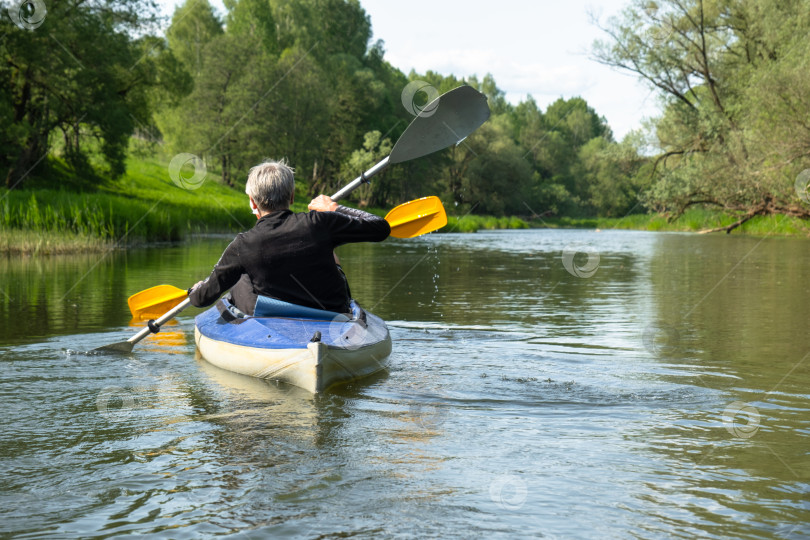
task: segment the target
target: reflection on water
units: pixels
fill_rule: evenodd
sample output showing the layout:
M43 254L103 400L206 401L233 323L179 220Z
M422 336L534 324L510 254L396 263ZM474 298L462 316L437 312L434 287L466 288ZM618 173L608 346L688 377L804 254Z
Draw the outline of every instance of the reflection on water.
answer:
M230 373L194 357L193 309L138 345L133 355L93 356L71 353L126 339L144 323L130 320L125 298L160 282L184 288L207 274L229 238L200 239L187 245L90 256L0 259L0 389L4 427L0 435L0 532L49 537L165 533L194 537L240 531L262 537L413 536L703 537L798 538L808 537L810 336L807 332L810 252L806 241L623 232L561 231L499 231L465 235L440 235L339 248L354 296L367 308L388 320L395 344L389 373L318 396L292 387Z
M164 324L160 329L159 333L150 335L148 340L142 341L139 345L141 350L156 354L187 354L188 345L194 343L193 335L187 335L183 328L173 319ZM143 329L145 321L133 318L128 325L133 329L135 333Z

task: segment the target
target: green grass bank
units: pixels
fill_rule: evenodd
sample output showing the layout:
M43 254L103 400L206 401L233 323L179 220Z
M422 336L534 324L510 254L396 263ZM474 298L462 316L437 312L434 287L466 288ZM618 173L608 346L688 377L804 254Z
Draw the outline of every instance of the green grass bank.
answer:
M676 220L670 222L663 216L656 214L635 214L620 218L546 218L529 222L533 228L558 228L619 229L678 232L699 232L729 226L738 221L741 216L726 213L712 209L692 208ZM781 215L772 215L768 216L756 216L738 227L733 229L730 234L742 234L754 236L797 236L810 237L810 222L798 218ZM721 231L710 234L723 234Z
M166 163L156 159L132 160L128 162L127 173L117 180L104 180L96 178L84 178L71 172L58 161L50 162L47 187L41 179L31 178L24 190L0 190L0 252L44 254L106 249L115 246L124 247L149 242L180 240L191 233L240 231L248 228L254 220L242 192L222 185L211 174L195 189L185 189L175 184L169 176Z
M129 159L127 173L115 181L78 175L57 160L49 162L48 182L35 178L29 179L23 191L0 188L0 253L52 254L126 247L145 243L182 240L191 234L211 232L234 233L248 229L254 222L243 191L224 186L217 175L209 173L204 182L189 189L173 183L168 171L168 160L156 158ZM499 217L474 215L448 216L448 224L440 232L472 232L489 229L560 228L617 229L696 232L731 225L740 217L712 210L693 208L671 223L661 216L652 214L636 214L620 218L545 218L529 222L516 217ZM733 234L745 234L757 236L810 236L810 223L801 219L784 216L757 216L733 230ZM293 210L305 211L309 197L298 192ZM384 216L388 209L373 209L374 213Z
M54 159L48 164L47 182L41 178L29 178L23 190L0 189L0 253L52 254L99 250L137 245L145 243L181 240L191 234L210 232L236 233L250 228L255 219L250 211L243 190L226 187L217 175L209 173L200 185L189 189L173 183L168 171L168 160L157 158L129 159L125 175L115 180L81 176L73 172L60 161ZM513 228L529 228L528 223L517 218L468 215L463 217L449 217L443 232L473 232L480 229ZM305 211L309 198L303 193L297 193L294 211ZM373 209L374 213L384 216L389 209Z

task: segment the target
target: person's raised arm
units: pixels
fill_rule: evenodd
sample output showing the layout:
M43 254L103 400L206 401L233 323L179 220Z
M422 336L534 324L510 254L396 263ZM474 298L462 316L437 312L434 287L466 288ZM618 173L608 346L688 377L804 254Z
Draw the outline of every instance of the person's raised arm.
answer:
M340 245L345 243L370 241L377 242L386 239L390 234L391 229L387 221L383 218L362 210L346 207L338 204L326 195L320 195L311 201L308 209L320 212L332 212L341 216L330 221L330 229L336 245Z
M239 251L238 247L239 237L236 238L225 250L208 278L196 284L189 293L191 304L196 307L205 307L212 304L225 292L235 285L245 271L239 260Z

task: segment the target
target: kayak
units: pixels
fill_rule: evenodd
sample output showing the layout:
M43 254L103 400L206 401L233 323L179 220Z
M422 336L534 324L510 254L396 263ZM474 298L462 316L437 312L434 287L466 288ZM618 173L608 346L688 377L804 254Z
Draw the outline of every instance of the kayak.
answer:
M363 310L356 302L352 301L352 316L304 309L296 315L246 316L225 299L219 299L215 305L195 318L195 339L199 355L208 362L223 369L259 378L277 380L303 388L314 393L322 392L337 384L356 380L385 370L392 347L389 331L383 319Z

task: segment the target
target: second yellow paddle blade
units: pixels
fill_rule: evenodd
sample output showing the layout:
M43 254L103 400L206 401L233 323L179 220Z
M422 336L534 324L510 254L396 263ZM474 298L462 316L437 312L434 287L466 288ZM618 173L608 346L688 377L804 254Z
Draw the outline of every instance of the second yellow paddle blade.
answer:
M140 319L158 318L184 300L187 295L187 291L178 288L170 285L160 285L145 290L130 296L128 300L128 304L133 317Z
M408 202L400 205L391 210L385 217L391 227L391 236L398 238L411 238L437 230L447 225L447 215L441 202L437 196L430 196Z

